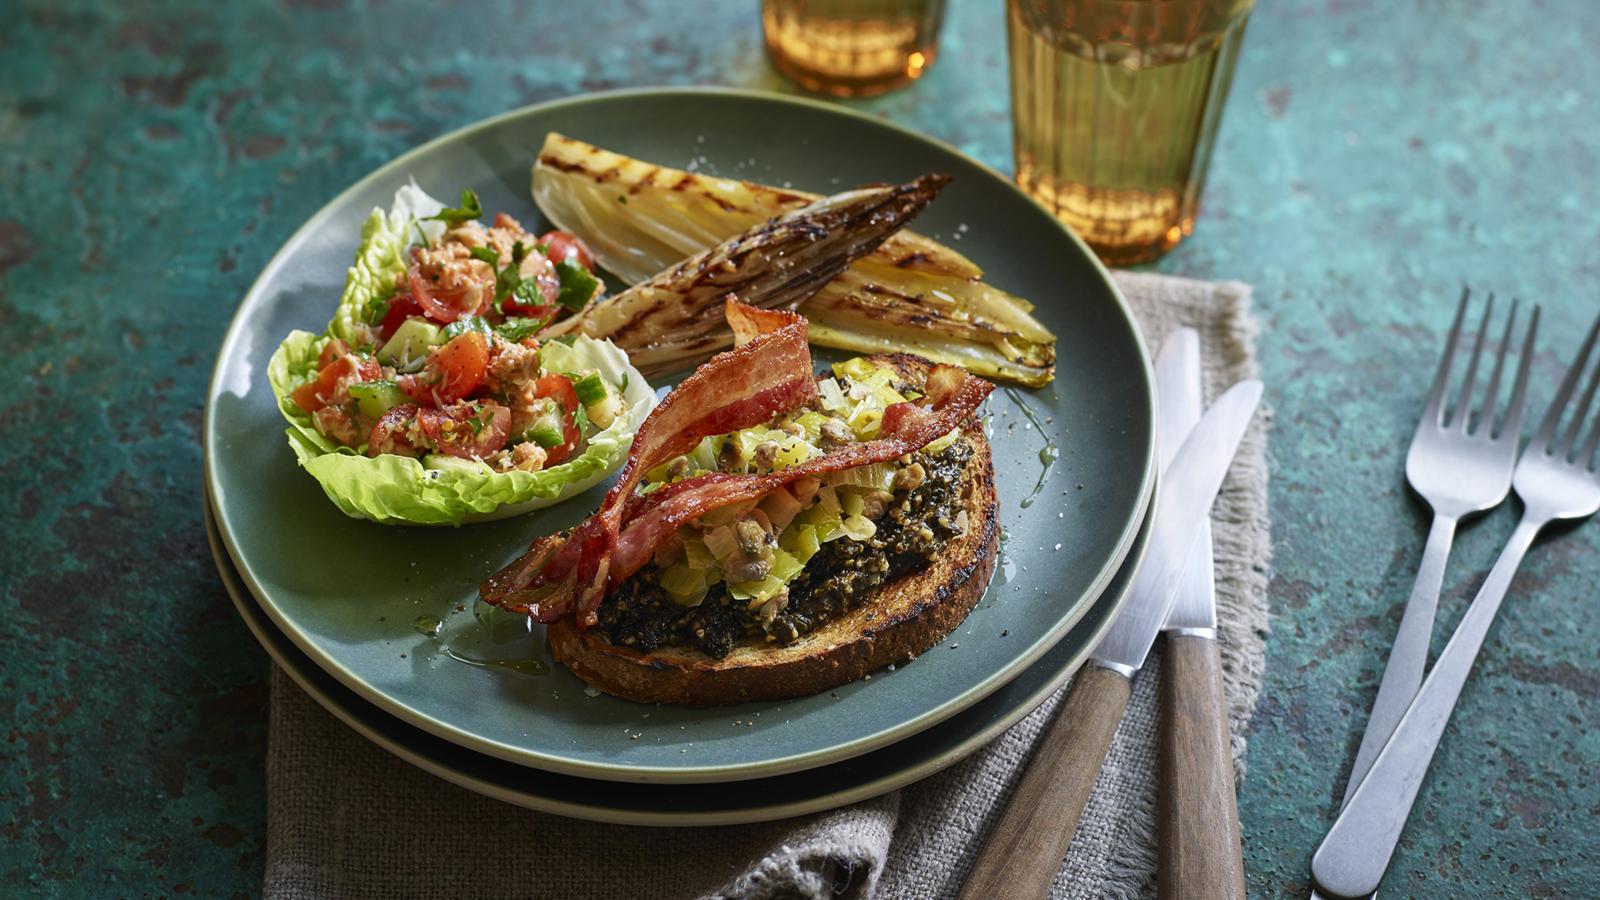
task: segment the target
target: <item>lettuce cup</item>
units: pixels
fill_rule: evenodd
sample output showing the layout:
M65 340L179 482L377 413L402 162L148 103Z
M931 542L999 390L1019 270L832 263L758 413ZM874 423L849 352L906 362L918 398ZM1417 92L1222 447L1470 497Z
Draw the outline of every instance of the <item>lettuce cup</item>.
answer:
M503 213L485 227L475 194L464 192L461 207L449 208L410 184L398 191L390 211L375 210L363 225L360 245L332 321L324 333L290 332L268 365L268 376L297 459L339 509L350 516L387 524L459 524L516 515L559 502L597 484L624 462L633 434L655 403L654 391L617 346L581 335L541 342L533 336L559 317L585 305L602 289L586 247L561 231L535 236Z

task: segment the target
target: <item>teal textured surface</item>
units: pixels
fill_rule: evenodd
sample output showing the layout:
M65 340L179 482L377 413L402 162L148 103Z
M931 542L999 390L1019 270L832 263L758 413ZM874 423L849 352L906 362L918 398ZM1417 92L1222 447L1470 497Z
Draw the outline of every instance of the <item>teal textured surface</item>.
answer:
M260 887L267 663L217 584L200 523L199 425L212 356L238 299L269 257L308 215L364 173L434 135L522 104L607 87L697 83L791 90L762 59L756 3L597 2L581 6L496 1L449 8L410 0L210 4L186 0L115 5L27 0L9 5L0 34L0 412L9 440L0 455L0 506L17 521L0 550L0 589L8 624L1 638L0 893L252 895ZM1595 310L1600 259L1600 95L1600 10L1578 0L1382 4L1352 0L1263 0L1249 29L1196 235L1153 268L1168 273L1253 282L1274 430L1275 623L1240 803L1252 896L1305 896L1307 860L1336 801L1421 549L1426 517L1402 485L1404 447L1461 283L1544 303L1546 319L1532 397L1542 405ZM1600 530L1592 526L1551 536L1531 551L1444 741L1387 881L1396 896L1585 896L1599 883L1600 737L1600 611L1591 589L1600 566ZM853 105L945 139L989 164L1011 169L1002 7L998 0L956 0L936 66L911 89ZM1436 649L1491 563L1516 514L1510 503L1462 533L1447 578Z

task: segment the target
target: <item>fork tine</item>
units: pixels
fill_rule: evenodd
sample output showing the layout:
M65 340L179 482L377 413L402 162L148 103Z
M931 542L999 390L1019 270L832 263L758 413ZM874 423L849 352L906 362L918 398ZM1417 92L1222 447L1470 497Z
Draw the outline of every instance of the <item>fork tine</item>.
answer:
M1597 318L1587 335L1578 355L1568 370L1547 412L1529 445L1527 452L1537 448L1542 452L1546 449L1555 432L1570 397L1587 364L1588 358L1595 342L1597 333L1600 332L1600 318Z
M1470 296L1470 288L1464 287L1458 309L1436 372L1434 381L1430 389L1422 416L1422 422L1430 421L1437 426L1443 426L1443 397L1449 381L1453 359L1456 353L1462 325Z
M1525 409L1526 387L1528 382L1540 317L1540 307L1535 303L1523 346L1509 404L1498 435L1510 435L1514 441L1520 441L1522 425Z
M1553 450L1559 458L1567 458L1586 419L1597 389L1600 385L1600 366L1596 366L1589 379L1581 398L1561 440Z
M1472 353L1454 411L1454 417L1451 424L1463 434L1467 433L1472 422L1473 414L1471 403L1473 390L1481 357L1493 310L1494 296L1491 292L1485 306L1482 318L1474 340ZM1492 416L1492 408L1486 408L1487 412Z
M1482 401L1479 417L1479 428L1487 436L1493 439L1496 435L1496 404L1500 389L1505 361L1509 351L1519 305L1519 301L1514 297L1512 303L1486 391Z

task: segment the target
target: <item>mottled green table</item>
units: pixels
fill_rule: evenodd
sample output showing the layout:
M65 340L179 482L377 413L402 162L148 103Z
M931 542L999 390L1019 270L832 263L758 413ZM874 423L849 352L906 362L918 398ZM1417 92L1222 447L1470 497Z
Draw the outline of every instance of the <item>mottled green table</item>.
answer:
M199 519L201 398L214 351L237 300L274 249L317 207L370 168L427 139L492 113L539 100L617 86L698 83L790 90L763 61L754 2L447 3L365 0L101 3L11 0L0 12L0 512L7 520L0 562L5 627L0 632L0 893L250 895L260 886L267 660L235 616L214 575ZM1278 422L1272 439L1275 621L1241 806L1253 894L1303 896L1307 858L1333 806L1420 550L1424 512L1402 487L1403 451L1441 331L1462 282L1543 302L1546 316L1534 394L1541 405L1600 297L1599 9L1585 1L1262 0L1246 42L1198 233L1156 269L1255 284L1262 360ZM1600 890L1600 597L1600 527L1555 536L1533 550L1465 695L1388 879L1393 896L1585 896ZM858 106L941 137L993 165L1011 168L1001 2L954 0L939 62L915 88ZM1443 621L1453 622L1513 524L1509 505L1465 531L1448 575Z

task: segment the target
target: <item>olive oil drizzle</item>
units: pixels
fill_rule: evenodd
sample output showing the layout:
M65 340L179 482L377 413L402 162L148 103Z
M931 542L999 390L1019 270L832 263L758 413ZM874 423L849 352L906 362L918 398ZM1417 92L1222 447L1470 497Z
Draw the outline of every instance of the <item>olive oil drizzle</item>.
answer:
M1005 392L1022 413L1039 433L1044 442L1038 454L1042 468L1033 490L1019 503L1022 508L1030 507L1043 489L1059 456L1059 449L1046 431L1046 425L1032 407L1014 388L1006 387Z
M498 659L486 659L469 656L460 653L445 644L440 644L438 648L439 652L458 662L477 668L488 668L509 671L528 676L544 676L550 673L550 667L541 660L534 657ZM437 641L443 624L438 617L430 615L420 615L413 621L413 629L420 635Z
M541 660L535 658L489 659L480 659L459 654L448 646L441 646L440 650L453 660L477 668L501 669L529 676L544 676L550 674L550 667Z

